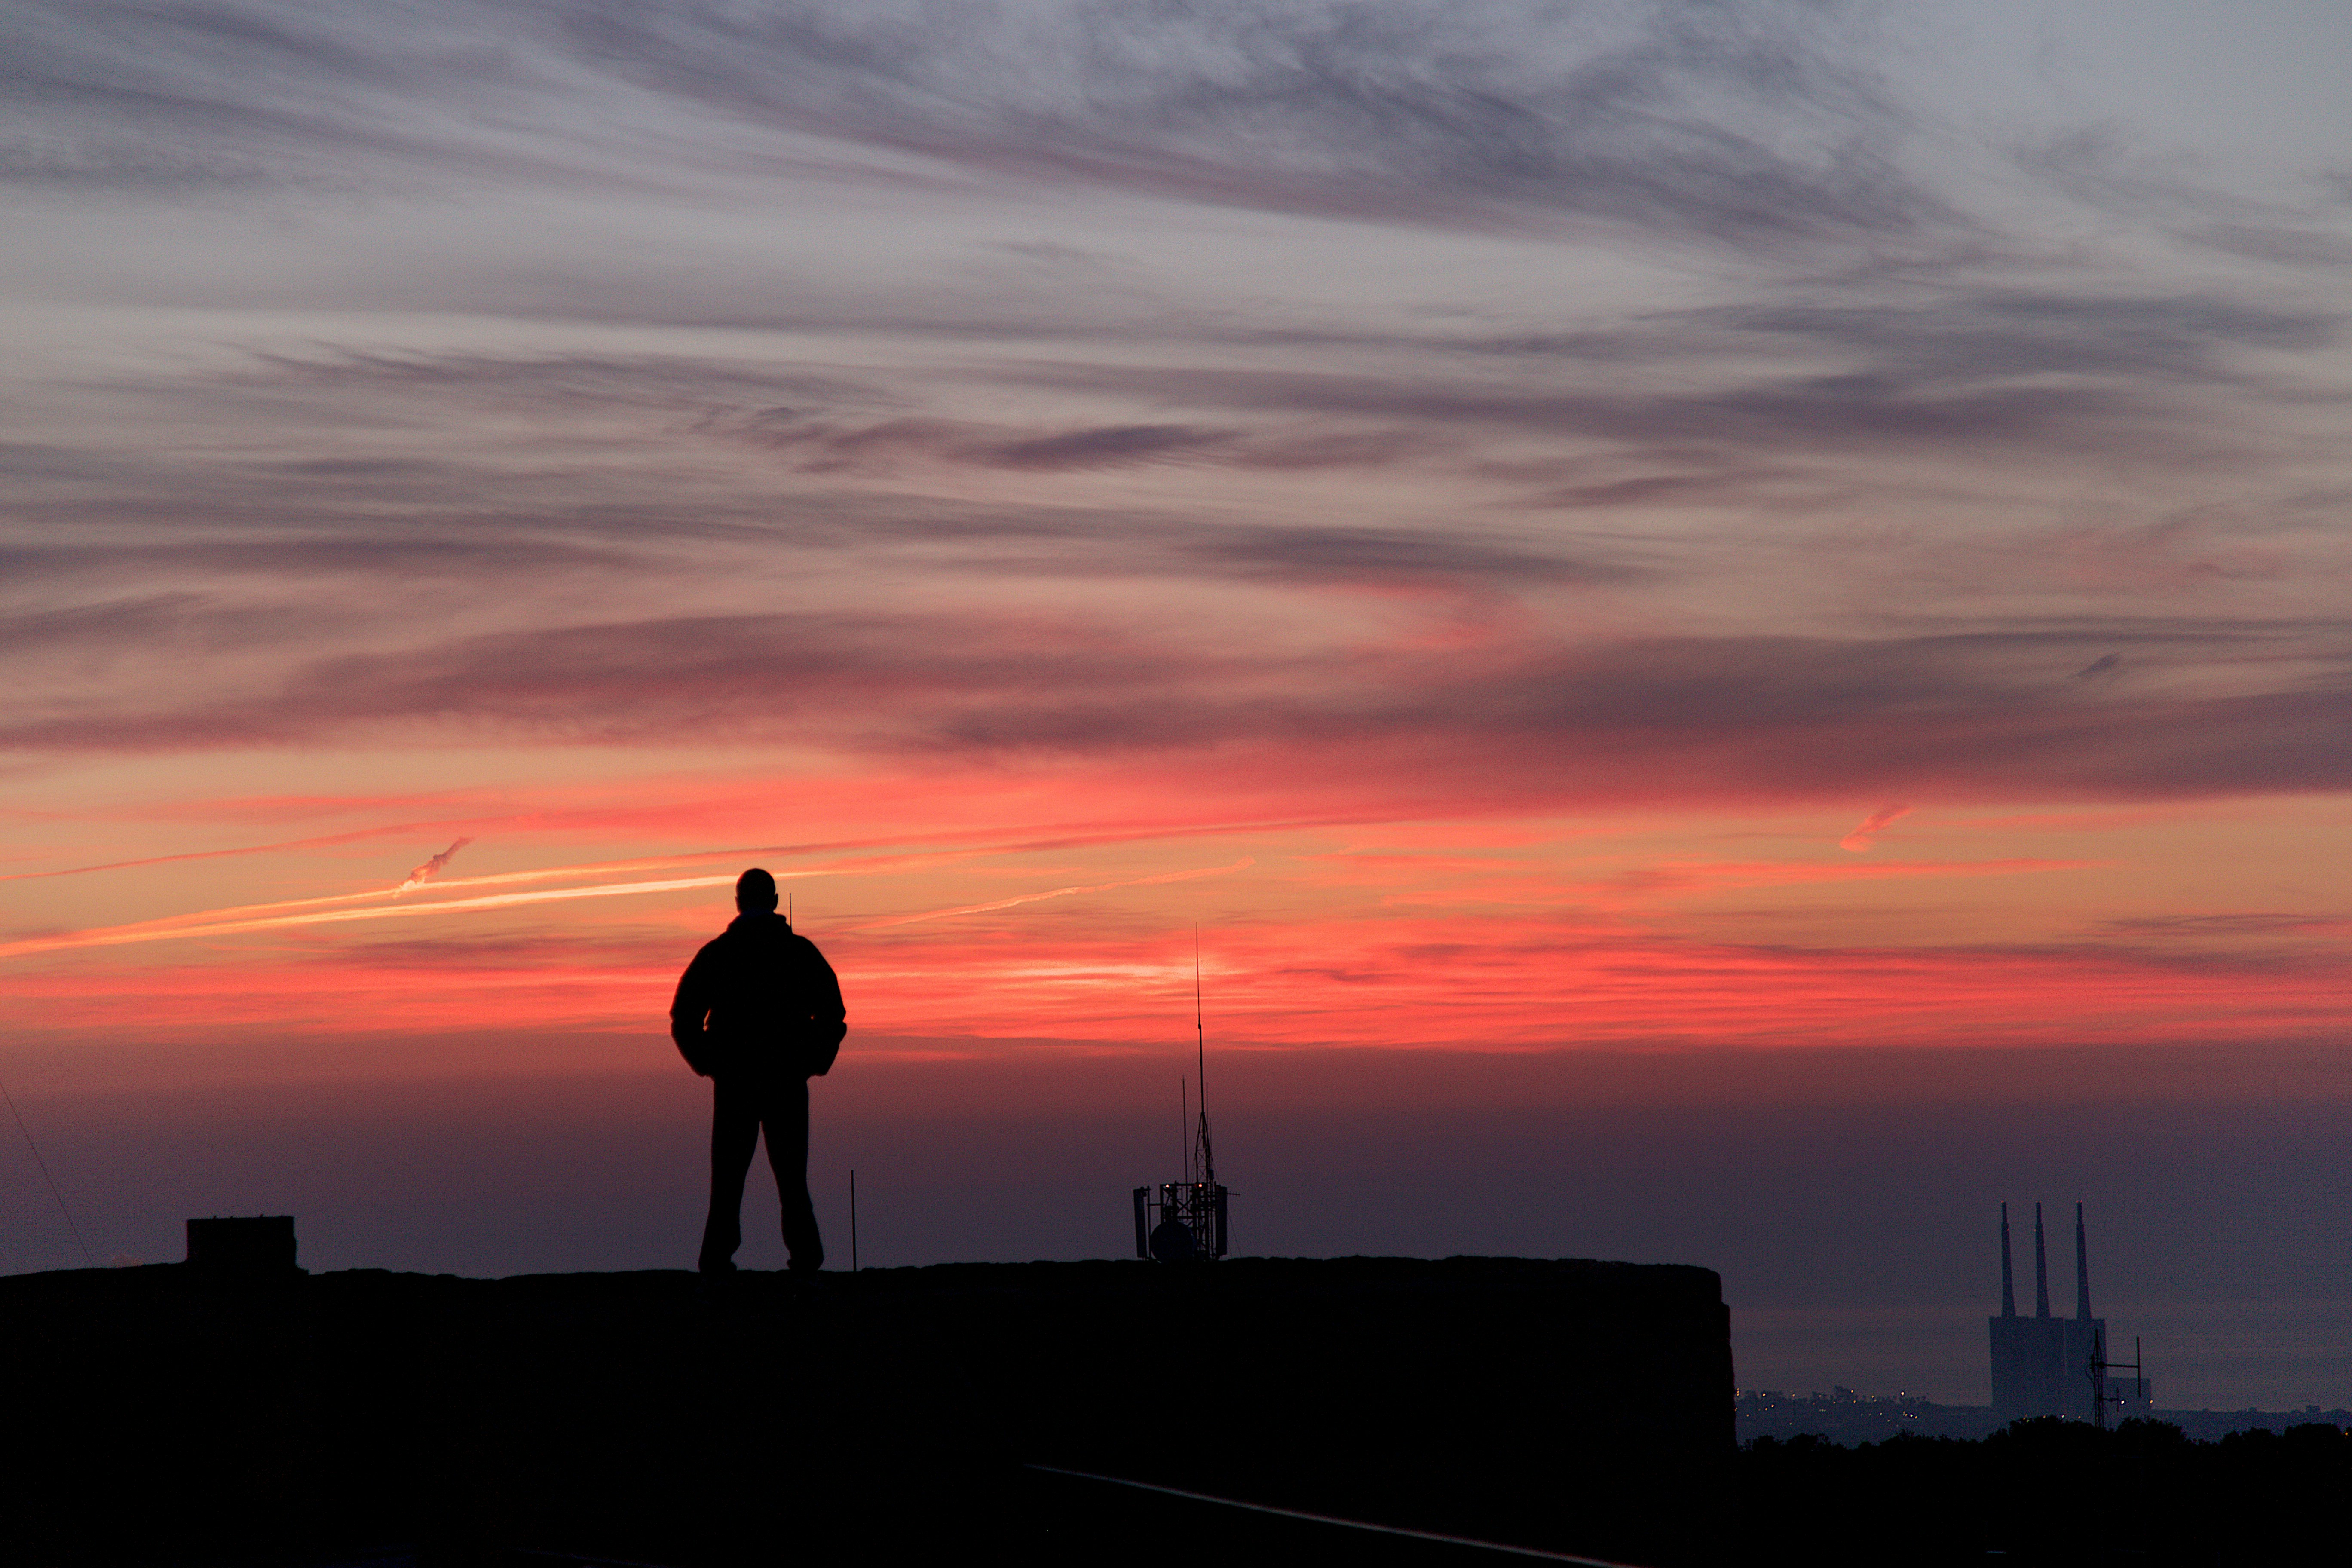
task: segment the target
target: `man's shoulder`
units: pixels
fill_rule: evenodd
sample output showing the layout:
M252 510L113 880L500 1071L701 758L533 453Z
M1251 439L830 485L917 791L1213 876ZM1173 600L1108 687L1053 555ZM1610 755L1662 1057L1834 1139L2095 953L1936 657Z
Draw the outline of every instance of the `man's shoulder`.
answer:
M821 964L825 963L821 951L812 940L795 931L791 934L789 942L793 951L804 959L813 960Z
M697 951L689 967L721 959L728 951L730 931L722 931L719 934L704 942Z
M771 953L779 949L814 952L814 943L792 930L780 916L769 921L749 921L739 919L705 944L699 952L711 955Z

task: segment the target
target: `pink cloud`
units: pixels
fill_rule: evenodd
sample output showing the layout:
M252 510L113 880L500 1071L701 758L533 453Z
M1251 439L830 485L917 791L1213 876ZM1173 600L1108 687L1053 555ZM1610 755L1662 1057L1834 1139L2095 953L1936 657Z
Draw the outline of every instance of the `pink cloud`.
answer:
M1912 807L1901 805L1892 805L1878 808L1870 814L1839 841L1840 847L1853 853L1864 853L1872 847L1878 833L1895 821L1910 814Z

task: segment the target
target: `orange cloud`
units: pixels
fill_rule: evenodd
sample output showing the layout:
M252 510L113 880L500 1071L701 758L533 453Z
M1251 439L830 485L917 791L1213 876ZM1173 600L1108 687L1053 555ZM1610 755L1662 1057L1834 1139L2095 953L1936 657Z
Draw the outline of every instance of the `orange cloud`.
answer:
M1840 847L1854 853L1863 853L1872 847L1877 834L1894 822L1909 814L1912 808L1902 805L1891 805L1874 811L1839 841Z

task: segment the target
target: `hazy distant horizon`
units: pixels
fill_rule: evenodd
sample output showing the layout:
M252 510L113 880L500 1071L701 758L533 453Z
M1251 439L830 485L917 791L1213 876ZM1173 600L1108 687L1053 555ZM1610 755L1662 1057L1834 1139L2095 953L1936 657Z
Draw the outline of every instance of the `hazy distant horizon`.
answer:
M1220 1049L1210 1060L1220 1175L1232 1188L1238 1255L1580 1256L1697 1264L1724 1275L1739 1386L1902 1393L1972 1405L1988 1398L1984 1318L1998 1310L1998 1202L2011 1202L2022 1310L2032 1311L2031 1205L2049 1204L2053 1310L2073 1311L2073 1202L2087 1204L2095 1309L2118 1335L2141 1334L2165 1408L2336 1405L2347 1315L2326 1292L2335 1257L2290 1253L2301 1226L2332 1238L2352 1227L2352 1198L2305 1191L2291 1215L2259 1206L2287 1149L2327 1156L2343 1149L2334 1119L2276 1097L2221 1105L2183 1098L2211 1059L2133 1060L2122 1053L2021 1052L2009 1062L1933 1053L1846 1053L1850 1074L1797 1077L1769 1057L1677 1052L1582 1058L1358 1050L1326 1058ZM691 1266L702 1201L703 1085L665 1063L668 1041L653 1034L595 1039L599 1072L383 1082L293 1081L119 1095L87 1087L37 1101L47 1156L99 1259L176 1260L190 1214L294 1212L305 1265L486 1275ZM1193 1066L1180 1046L1065 1057L1034 1041L1025 1059L925 1058L941 1044L853 1037L834 1077L818 1082L811 1182L835 1266L847 1267L846 1171L859 1169L860 1260L868 1266L1129 1256L1129 1188L1181 1175L1176 1079ZM0 1258L7 1272L79 1262L60 1220L25 1208ZM746 1267L782 1266L763 1167L747 1200ZM1711 1104L1692 1106L1665 1092L1696 1069L1718 1085ZM2157 1094L2104 1100L2099 1086L2138 1066Z

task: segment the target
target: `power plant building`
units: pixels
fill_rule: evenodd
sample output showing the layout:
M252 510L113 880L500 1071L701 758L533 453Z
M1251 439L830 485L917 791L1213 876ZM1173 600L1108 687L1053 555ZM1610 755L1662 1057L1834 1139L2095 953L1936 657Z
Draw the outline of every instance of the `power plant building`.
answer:
M2041 1204L2037 1203L2034 1232L2035 1310L2031 1318L2017 1313L2009 1219L2005 1202L2001 1213L2001 1312L1989 1320L1991 1362L1991 1402L1994 1417L2000 1422L2040 1415L2097 1422L2105 1406L2126 1415L2147 1413L2152 1401L2146 1377L2111 1375L2105 1365L2115 1356L2104 1319L2092 1316L2087 1268L2087 1244L2082 1205L2078 1203L2075 1243L2077 1288L2074 1317L2059 1319L2051 1314L2045 1235Z

